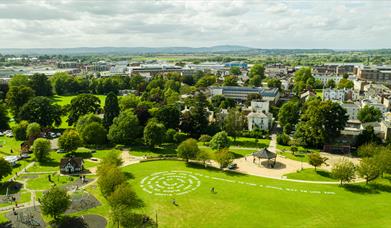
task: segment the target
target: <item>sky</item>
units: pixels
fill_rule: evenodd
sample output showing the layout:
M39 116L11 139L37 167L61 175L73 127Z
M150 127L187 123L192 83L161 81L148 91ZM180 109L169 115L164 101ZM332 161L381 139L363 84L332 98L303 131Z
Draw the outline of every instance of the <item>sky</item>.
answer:
M353 49L391 48L391 0L353 1L309 0L305 1L251 0L185 0L181 1L149 0L0 0L0 48L58 48L81 47L176 47L180 46L195 47L204 47L218 45L240 45L258 48L318 48Z

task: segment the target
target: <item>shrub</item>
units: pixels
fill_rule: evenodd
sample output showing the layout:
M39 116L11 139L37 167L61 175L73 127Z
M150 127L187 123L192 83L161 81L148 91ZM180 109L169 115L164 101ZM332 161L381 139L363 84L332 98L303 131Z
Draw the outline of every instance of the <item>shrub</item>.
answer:
M289 145L290 139L290 138L287 134L283 133L284 134L279 134L277 137L277 143L281 145L285 145L285 146Z
M211 136L204 134L200 136L199 139L200 142L205 142L203 143L208 142L213 138Z
M175 141L174 138L175 134L177 133L175 129L169 129L166 131L165 138L165 142L169 143L173 143Z
M180 143L188 138L189 136L188 134L181 132L176 132L174 136L174 140L176 143Z
M224 131L222 131L213 136L213 137L210 142L210 147L215 150L219 150L224 148L228 148L230 145L230 141L226 132Z

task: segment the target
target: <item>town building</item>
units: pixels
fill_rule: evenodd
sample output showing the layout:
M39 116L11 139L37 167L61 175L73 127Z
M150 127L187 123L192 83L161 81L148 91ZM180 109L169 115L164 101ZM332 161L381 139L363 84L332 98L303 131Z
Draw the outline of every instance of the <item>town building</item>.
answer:
M345 89L347 88L342 89L338 89L326 88L327 89L323 89L323 93L322 95L323 100L327 100L336 101L342 102L350 100L351 101L355 101L359 99L359 93L351 89Z
M83 158L79 157L69 157L67 158L62 158L60 162L60 172L66 174L70 174L77 173L83 171L84 165Z
M261 112L250 112L247 116L248 126L248 130L253 130L258 129L265 130L269 130L272 124L272 115L268 113L268 114Z
M276 88L248 87L230 86L215 87L217 86L213 86L209 87L210 96L221 95L225 97L240 101L244 101L247 100L248 95L253 94L260 94L264 100L275 103L277 103L279 99L280 95L279 90Z
M391 84L391 66L359 66L355 68L355 72L357 76L358 79L362 80L366 80L376 82L381 82L389 84Z
M358 111L361 109L360 104L356 103L342 103L341 106L343 108L346 110L348 117L349 115L349 120L357 120Z

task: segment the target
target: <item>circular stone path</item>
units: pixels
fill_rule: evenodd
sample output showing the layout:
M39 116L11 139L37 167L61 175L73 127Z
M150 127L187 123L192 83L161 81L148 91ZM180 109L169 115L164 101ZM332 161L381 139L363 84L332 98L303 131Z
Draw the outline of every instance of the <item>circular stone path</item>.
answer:
M182 171L166 171L164 172L160 172L154 173L142 179L140 183L140 187L146 192L156 195L165 196L181 195L186 194L196 189L200 186L201 182L197 177L190 172Z

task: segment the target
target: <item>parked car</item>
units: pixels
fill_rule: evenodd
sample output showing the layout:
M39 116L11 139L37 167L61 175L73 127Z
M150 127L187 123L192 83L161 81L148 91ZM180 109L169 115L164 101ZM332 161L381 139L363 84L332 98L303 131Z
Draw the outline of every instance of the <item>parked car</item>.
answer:
M65 150L63 149L59 149L55 152L60 153L65 153Z
M237 169L237 164L236 163L232 163L228 165L227 168L231 170Z
M26 153L22 153L20 156L22 159L27 158L31 157L30 156L30 155Z

